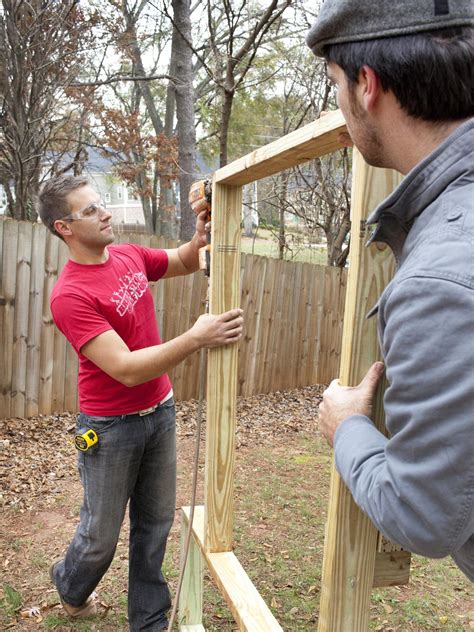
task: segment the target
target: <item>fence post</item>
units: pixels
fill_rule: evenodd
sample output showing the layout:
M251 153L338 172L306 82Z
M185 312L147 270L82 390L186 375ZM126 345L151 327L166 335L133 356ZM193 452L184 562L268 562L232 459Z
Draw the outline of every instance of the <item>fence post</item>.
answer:
M376 318L366 319L366 315L392 276L393 264L389 247L372 244L370 248L363 248L367 238L365 219L370 211L391 192L402 177L396 172L369 167L355 148L354 151L351 219L352 223L350 261L344 319L340 376L342 384L352 386L358 384L372 363L380 358L377 338ZM359 509L333 464L322 575L321 599L318 632L366 632L369 624L371 590L373 585L378 532L367 516ZM374 417L380 428L383 424L383 408L380 387L374 409Z

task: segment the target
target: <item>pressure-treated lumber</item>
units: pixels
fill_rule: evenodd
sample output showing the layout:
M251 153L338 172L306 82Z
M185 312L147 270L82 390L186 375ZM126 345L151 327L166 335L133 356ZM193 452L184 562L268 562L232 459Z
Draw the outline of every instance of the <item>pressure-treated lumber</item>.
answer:
M364 220L372 209L393 190L402 177L395 172L371 168L364 161L358 151L354 149L351 220L352 224L350 265L349 269L343 332L340 377L343 385L355 385L359 383L372 363L381 357L376 336L376 318L366 319L366 314L376 301L392 274L393 264L389 249L373 244L369 249L363 247L368 235ZM368 628L370 595L374 580L378 532L372 522L356 505L349 491L333 466L323 566L320 612L318 632L366 632ZM384 420L380 387L374 406L374 418L381 427Z
M337 150L343 147L339 139L339 135L346 130L345 122L340 110L336 110L301 128L269 144L262 147L218 170L215 175L215 182L241 186L284 170Z
M411 553L403 550L395 550L390 552L376 552L375 563L374 576L372 584L372 588L379 587L396 586L409 584Z
M203 574L204 570L203 561L200 549L194 537L191 537L188 550L187 560L184 560L185 546L187 536L189 519L183 517L181 527L181 565L186 564L183 578L183 582L179 600L179 611L180 631L186 630L187 632L203 630L202 621L203 595Z
M193 524L193 536L200 548L211 575L218 586L242 632L278 632L283 630L256 589L232 551L217 553L210 553L204 543L204 507L198 505L195 509ZM183 522L188 523L190 508L186 506L183 510Z
M238 345L233 344L210 350L208 356L207 379L207 401L205 495L206 516L205 523L205 542L209 552L231 551L233 544L233 510L235 439L235 418L236 408ZM210 314L218 314L239 306L240 302L240 254L242 195L242 187L232 187L213 182L211 250L211 266L209 308Z

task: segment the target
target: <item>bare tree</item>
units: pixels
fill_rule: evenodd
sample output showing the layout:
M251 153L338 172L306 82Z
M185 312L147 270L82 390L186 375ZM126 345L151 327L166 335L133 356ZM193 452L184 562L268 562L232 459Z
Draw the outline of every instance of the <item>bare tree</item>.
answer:
M197 91L200 96L207 95L207 106L211 103L217 94L219 101L219 118L217 134L219 138L220 152L219 162L221 167L228 163L228 133L234 99L237 91L245 86L245 80L255 61L258 53L272 34L278 31L284 11L290 6L292 0L271 0L267 7L263 8L249 0L229 1L218 3L207 0L206 8L207 18L205 33L206 40L196 47L182 31L181 34L197 58L196 68L205 70L207 78L201 82Z
M348 148L332 155L314 160L310 164L297 168L296 175L299 185L293 195L287 199L286 211L302 219L308 232L313 234L318 230L322 230L325 237L327 249L327 265L344 267L349 253L350 211L350 158Z
M278 211L279 221L277 238L280 259L292 254L292 243L286 233L286 220L289 215L297 218L303 223L305 236L315 241L324 239L327 250L327 264L333 266L344 266L349 252L350 210L350 153L345 150L317 159L272 178L270 188L265 191L266 204ZM285 48L277 45L277 51L287 61L281 73L281 83L283 96L280 100L281 132L284 135L317 118L328 108L336 106L323 64L309 56L305 50Z
M149 120L157 138L164 134L171 140L177 137L179 150L178 163L181 219L179 232L181 239L188 239L194 231L195 221L187 202L190 185L195 180L196 144L192 58L192 51L189 44L192 40L189 0L172 0L173 16L168 15L165 3L156 3L145 0L109 0L109 4L120 12L122 24L111 16L107 18L108 28L117 46L131 62L129 73L123 72L102 79L102 85L125 80L136 80L136 87L132 91L135 95L137 90L142 97ZM153 231L168 236L174 236L171 212L175 212L175 198L168 171L160 174L155 164L155 178L159 178L158 215L156 211L156 199L149 200L147 194L142 199L146 217L151 212L152 216L146 219L147 225L153 226ZM157 45L164 40L168 41L171 33L171 56L168 75L156 74L156 65L159 58L156 54ZM149 22L160 23L154 34L139 32L140 23L147 20L147 11L154 11ZM152 45L155 52L155 63L152 69L145 69L144 56L151 57L147 52L147 43ZM155 81L167 79L167 86L164 98L161 89L164 85L159 83L157 91Z
M140 0L136 2L130 2L126 0L108 0L111 5L120 10L123 20L123 26L113 20L109 20L109 26L111 33L115 35L115 43L127 56L131 62L131 69L129 79L136 79L136 87L131 90L135 100L138 92L142 98L155 135L159 139L164 133L170 140L174 134L173 123L174 99L169 95L165 103L166 108L163 120L156 94L153 90L153 81L172 78L161 75L156 75L155 71L162 47L157 46L157 40L169 39L166 28L160 21L160 12L154 13L153 18L154 24L161 23L154 37L145 38L158 50L158 56L155 49L155 64L151 71L146 71L143 56L148 48L138 33L138 24L150 4L147 0ZM171 180L168 173L160 173L157 162L154 166L154 176L157 181L154 187L154 195L150 198L143 188L138 189L144 210L145 218L148 229L168 237L174 237L172 212L175 211ZM122 73L121 81L127 77Z
M179 159L180 209L181 214L180 231L180 239L189 240L194 233L195 221L188 200L188 196L191 185L196 178L196 136L194 111L195 105L193 81L191 16L190 0L173 0L172 3L174 15L172 45L172 62L175 75L174 87L175 91Z
M33 199L39 188L42 165L47 148L66 124L69 116L64 98L65 91L79 74L84 64L84 50L91 46L90 28L95 16L86 16L79 7L77 0L65 0L59 3L54 0L31 0L27 2L16 0L2 0L0 15L0 180L6 192L8 202L7 213L17 219L36 219Z

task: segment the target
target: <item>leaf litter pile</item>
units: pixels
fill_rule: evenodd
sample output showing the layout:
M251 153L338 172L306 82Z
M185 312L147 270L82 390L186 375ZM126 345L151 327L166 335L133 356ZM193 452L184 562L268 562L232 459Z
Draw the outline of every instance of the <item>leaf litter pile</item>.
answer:
M66 495L81 493L76 466L76 450L73 443L76 425L76 415L67 413L52 415L41 415L29 418L8 418L0 420L0 499L4 520L0 520L0 533L6 546L0 548L0 555L4 594L3 605L10 604L7 628L20 624L23 630L42 623L47 613L62 612L55 590L49 585L39 585L30 577L32 560L23 559L20 567L17 554L8 547L7 541L19 544L29 539L34 530L33 522L47 520L42 529L45 534L36 537L51 543L50 559L41 561L41 568L50 563L53 555L67 542L62 535L56 543L53 533L64 526L56 519L58 505ZM236 449L262 446L298 433L316 430L317 410L323 387L315 386L295 390L237 399ZM177 434L179 458L190 461L187 456L194 453L193 438L196 432L198 416L202 419L202 436L204 442L205 432L206 404L201 405L195 400L176 403ZM117 559L126 559L126 554L120 554L121 549L126 550L127 526L119 542ZM22 577L21 584L24 600L10 584L13 579ZM111 608L106 602L100 601L102 619ZM77 517L65 508L67 517L65 522L77 523ZM184 486L188 486L190 475L183 471L179 476ZM41 606L25 606L39 602ZM39 547L44 546L44 542L39 541ZM70 630L61 625L60 630Z
M65 413L60 415L40 416L27 419L13 418L0 420L0 476L2 480L2 491L0 497L0 506L10 506L23 511L38 507L38 503L45 506L54 504L54 495L64 492L63 480L76 475L75 449L73 445L76 418L74 414ZM291 391L281 392L238 399L236 437L236 447L258 445L289 433L316 430L317 409L323 387L314 386ZM177 402L177 437L186 437L194 435L197 423L198 403L195 399L184 402ZM204 404L202 416L204 426L205 410Z

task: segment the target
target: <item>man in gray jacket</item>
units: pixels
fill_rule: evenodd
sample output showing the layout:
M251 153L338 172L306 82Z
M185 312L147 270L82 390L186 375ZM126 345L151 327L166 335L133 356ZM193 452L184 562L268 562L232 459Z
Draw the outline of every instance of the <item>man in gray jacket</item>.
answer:
M370 165L396 169L407 176L400 185L372 214L367 222L377 224L372 239L388 243L397 261L397 274L382 294L377 307L380 340L389 384L384 401L389 439L382 435L370 420L372 397L385 365L376 362L357 388L342 387L336 379L325 392L319 413L321 431L334 447L336 466L357 502L384 535L413 552L436 558L451 554L462 571L474 582L474 255L474 152L473 83L474 53L472 4L470 0L380 0L325 0L317 20L307 35L307 43L316 55L326 58L329 78L337 85L338 101L353 141Z

